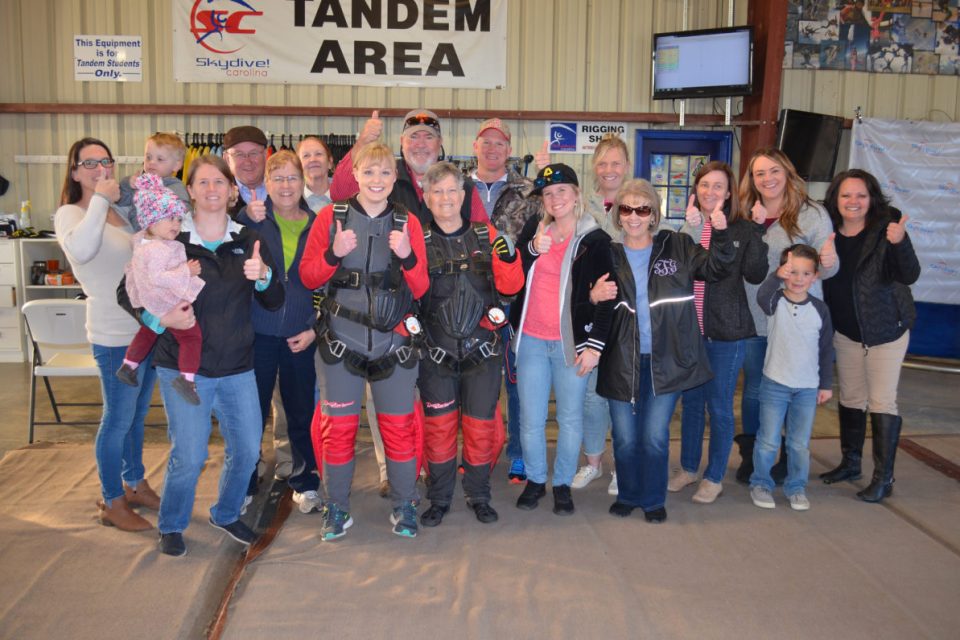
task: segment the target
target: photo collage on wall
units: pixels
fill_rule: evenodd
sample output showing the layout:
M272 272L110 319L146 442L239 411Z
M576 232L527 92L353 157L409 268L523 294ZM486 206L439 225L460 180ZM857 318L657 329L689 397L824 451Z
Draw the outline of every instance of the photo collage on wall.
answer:
M711 159L708 155L662 154L655 153L650 155L650 169L651 183L657 191L661 200L661 207L665 218L682 222L685 218L685 212L689 196L696 172Z
M906 73L936 75L960 75L960 0L789 0L783 68L861 71L881 73Z

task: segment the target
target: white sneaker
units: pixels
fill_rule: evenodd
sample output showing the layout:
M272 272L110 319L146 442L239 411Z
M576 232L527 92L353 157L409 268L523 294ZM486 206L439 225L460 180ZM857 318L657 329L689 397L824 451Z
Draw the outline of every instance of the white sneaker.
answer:
M589 464L583 466L578 470L573 479L570 486L574 489L580 489L586 487L589 483L602 475L602 464L596 467Z
M788 498L791 508L796 511L805 511L810 509L811 504L803 492L789 496Z
M253 501L253 496L247 495L244 500L243 504L240 511L240 515L246 515L247 509Z
M619 494L617 480L617 476L615 470L612 474L611 482L608 486L607 491L609 495L617 496Z
M669 492L678 492L697 481L697 474L689 472L682 468L681 468L669 479L667 487Z
M322 500L318 492L314 490L308 490L302 493L294 491L291 499L299 506L299 511L304 514L308 514L314 511L319 511L322 506Z
M750 496L754 505L760 508L770 509L774 509L776 505L771 491L759 486L753 486L750 490Z

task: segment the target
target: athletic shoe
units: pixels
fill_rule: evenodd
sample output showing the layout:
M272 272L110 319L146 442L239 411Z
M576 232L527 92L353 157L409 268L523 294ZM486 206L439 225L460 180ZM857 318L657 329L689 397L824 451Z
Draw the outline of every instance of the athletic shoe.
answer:
M678 492L697 481L697 476L695 473L691 473L681 468L672 476L668 482L667 489L670 492Z
M165 533L159 535L158 543L160 552L166 555L177 557L185 556L187 552L182 533L178 532Z
M564 516L573 515L575 508L571 493L571 487L567 485L559 485L553 487L554 504L553 511L554 514Z
M616 470L612 474L612 478L607 490L608 495L617 496L619 493L618 488Z
M776 505L771 491L765 488L758 486L753 486L750 490L750 496L754 505L760 508L769 509L774 509Z
M580 489L585 487L593 480L602 476L602 463L596 467L589 464L583 466L578 470L573 479L570 486L574 489Z
M789 496L788 498L791 508L796 511L805 511L810 509L810 503L805 494L802 492Z
M692 501L701 504L712 504L723 491L722 483L716 483L704 478L692 498Z
M417 521L417 508L415 502L406 502L394 510L390 517L390 522L394 525L393 532L398 536L411 538L416 537L418 528Z
M512 460L508 476L508 479L511 484L521 484L526 481L525 466L522 458L517 458Z
M352 526L353 522L350 514L342 510L335 504L331 503L327 503L323 508L321 512L323 520L320 531L321 540L326 541L331 541L339 538L345 536L345 530Z
M225 532L236 541L247 546L251 545L258 538L257 534L241 521L237 520L231 523L222 525L215 522L211 517L208 521L210 525Z
M301 493L294 491L292 497L293 502L297 504L301 513L308 514L314 511L319 511L322 507L322 499L317 491L313 490L308 490Z
M528 480L521 494L518 498L516 504L517 508L530 511L537 507L540 499L546 495L545 483L539 483Z

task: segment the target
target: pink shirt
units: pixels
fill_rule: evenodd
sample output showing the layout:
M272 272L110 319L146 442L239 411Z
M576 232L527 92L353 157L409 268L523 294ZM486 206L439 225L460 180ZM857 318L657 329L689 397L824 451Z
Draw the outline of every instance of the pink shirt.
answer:
M567 248L570 242L570 236L561 243L554 243L546 254L540 256L536 261L532 286L528 294L527 310L522 333L544 340L561 340L560 321L560 287L562 263Z

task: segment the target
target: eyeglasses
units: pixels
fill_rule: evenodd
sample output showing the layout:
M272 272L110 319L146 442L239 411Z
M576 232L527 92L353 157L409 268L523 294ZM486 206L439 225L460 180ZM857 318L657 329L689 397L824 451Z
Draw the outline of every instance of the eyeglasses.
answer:
M650 216L653 212L652 206L647 205L643 205L636 207L632 207L621 203L618 208L620 214L624 216L628 216L632 214L641 217L645 217Z
M411 127L423 125L435 129L439 134L440 130L440 122L436 119L426 114L418 114L407 119L404 124L404 130Z
M298 175L282 176L278 175L276 176L271 176L270 181L277 185L281 185L285 183L292 184L298 183L302 178Z
M77 162L77 167L81 166L87 169L91 170L95 169L99 166L106 168L112 167L115 163L114 159L107 157L99 159L88 159Z
M265 151L261 151L241 152L231 150L227 152L228 155L237 161L241 161L251 160L263 157Z

